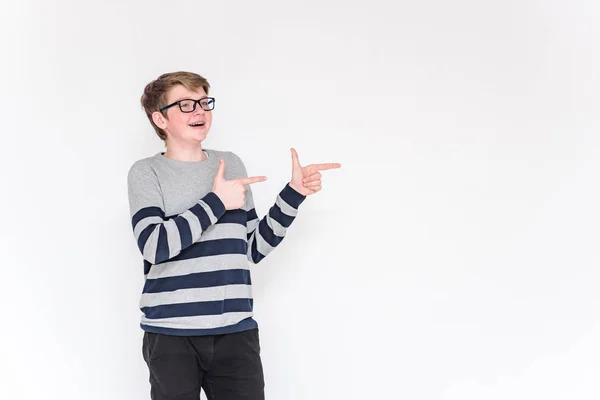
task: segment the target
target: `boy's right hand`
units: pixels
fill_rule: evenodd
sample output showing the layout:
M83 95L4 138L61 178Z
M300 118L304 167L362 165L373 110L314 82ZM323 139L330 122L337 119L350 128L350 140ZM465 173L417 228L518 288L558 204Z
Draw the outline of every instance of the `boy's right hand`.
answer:
M212 191L220 198L224 205L226 210L239 209L244 205L245 199L245 189L244 185L265 181L267 178L264 176L259 176L229 180L224 179L225 160L221 159L216 176L215 177Z

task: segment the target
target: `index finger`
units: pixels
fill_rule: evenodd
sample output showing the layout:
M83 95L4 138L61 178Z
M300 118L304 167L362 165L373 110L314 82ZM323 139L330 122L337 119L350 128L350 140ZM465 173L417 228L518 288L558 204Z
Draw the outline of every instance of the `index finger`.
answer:
M267 179L266 176L256 176L252 177L235 179L239 182L245 185L247 184L251 184L264 181Z
M312 167L317 170L320 171L339 168L341 167L341 164L339 163L323 163L321 164L313 164Z

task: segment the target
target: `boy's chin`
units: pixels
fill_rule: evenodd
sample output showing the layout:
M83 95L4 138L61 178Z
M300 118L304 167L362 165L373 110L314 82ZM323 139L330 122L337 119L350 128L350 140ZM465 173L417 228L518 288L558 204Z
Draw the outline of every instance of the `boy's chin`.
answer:
M209 132L195 132L188 136L190 140L192 140L196 142L203 141L205 138L206 140L207 134Z

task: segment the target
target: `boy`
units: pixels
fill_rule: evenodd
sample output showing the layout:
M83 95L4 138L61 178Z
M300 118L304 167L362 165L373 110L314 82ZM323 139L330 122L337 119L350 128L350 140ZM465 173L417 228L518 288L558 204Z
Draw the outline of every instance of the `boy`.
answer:
M202 143L210 129L215 99L208 96L210 85L204 77L188 72L165 73L147 85L141 98L142 105L150 122L158 135L166 143L166 151L135 162L128 173L128 189L131 218L135 238L143 256L145 281L140 302L144 335L142 347L143 357L149 368L152 399L199 400L201 387L209 400L264 399L264 383L257 324L252 313L253 304L249 263L258 263L280 243L306 197L321 190L321 170L341 167L336 163L301 166L296 151L292 149L292 177L278 195L267 215L260 220L255 210L250 185L265 180L264 176L249 177L241 159L235 153L202 148Z

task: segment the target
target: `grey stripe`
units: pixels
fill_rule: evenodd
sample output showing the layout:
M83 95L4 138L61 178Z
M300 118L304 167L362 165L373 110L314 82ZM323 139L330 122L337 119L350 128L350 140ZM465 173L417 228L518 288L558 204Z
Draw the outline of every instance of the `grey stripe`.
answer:
M211 222L211 224L214 224L217 220L217 219L209 205L205 202L203 201L199 201L198 204L204 209L208 216Z
M249 233L256 229L257 226L259 222L259 220L260 219L256 218L252 220L247 222L247 233Z
M204 241L230 238L237 239L247 240L246 230L242 225L234 223L222 223L220 224L216 224L211 226L204 232L200 238L200 242Z
M181 240L179 230L174 220L169 220L165 225L167 235L167 239L169 250L169 259L177 255L181 250Z
M153 217L148 217L141 220L137 223L134 229L134 235L136 240L138 240L139 236L143 230L147 227L152 224L156 224L164 222L163 221L163 219L157 216L151 216Z
M142 323L147 325L164 328L177 329L205 329L218 328L233 325L245 319L253 316L253 312L234 312L232 313L226 313L219 315L212 315L185 317L178 317L159 319L148 319L142 316Z
M242 269L248 269L248 261L245 255L241 254L223 254L221 255L207 256L198 258L175 261L168 261L157 265L153 265L149 273L146 277L149 279L155 279L169 277L186 275L194 273L209 272L219 270Z
M212 301L237 298L252 298L252 289L250 285L226 285L222 286L202 288L181 289L169 292L151 293L143 293L140 300L140 308L145 307L150 307L169 304L176 304L205 301Z
M180 215L185 218L188 222L190 227L192 239L200 237L202 230L200 223L197 217L192 212L188 210L181 214Z
M159 235L160 225L157 225L154 229L152 233L148 238L145 244L143 252L144 258L150 262L151 264L155 263L158 238Z
M262 254L265 256L269 254L274 249L260 234L258 228L255 232L255 238L257 245L257 250Z
M279 194L276 199L276 204L279 206L283 213L293 217L297 216L298 210L294 208L283 200Z
M254 241L254 236L256 235L252 235L248 241L247 254L247 258L250 262L254 263L254 261L252 257L252 244Z
M276 236L284 237L286 232L286 228L282 226L279 222L272 218L267 216L267 224L271 229Z

